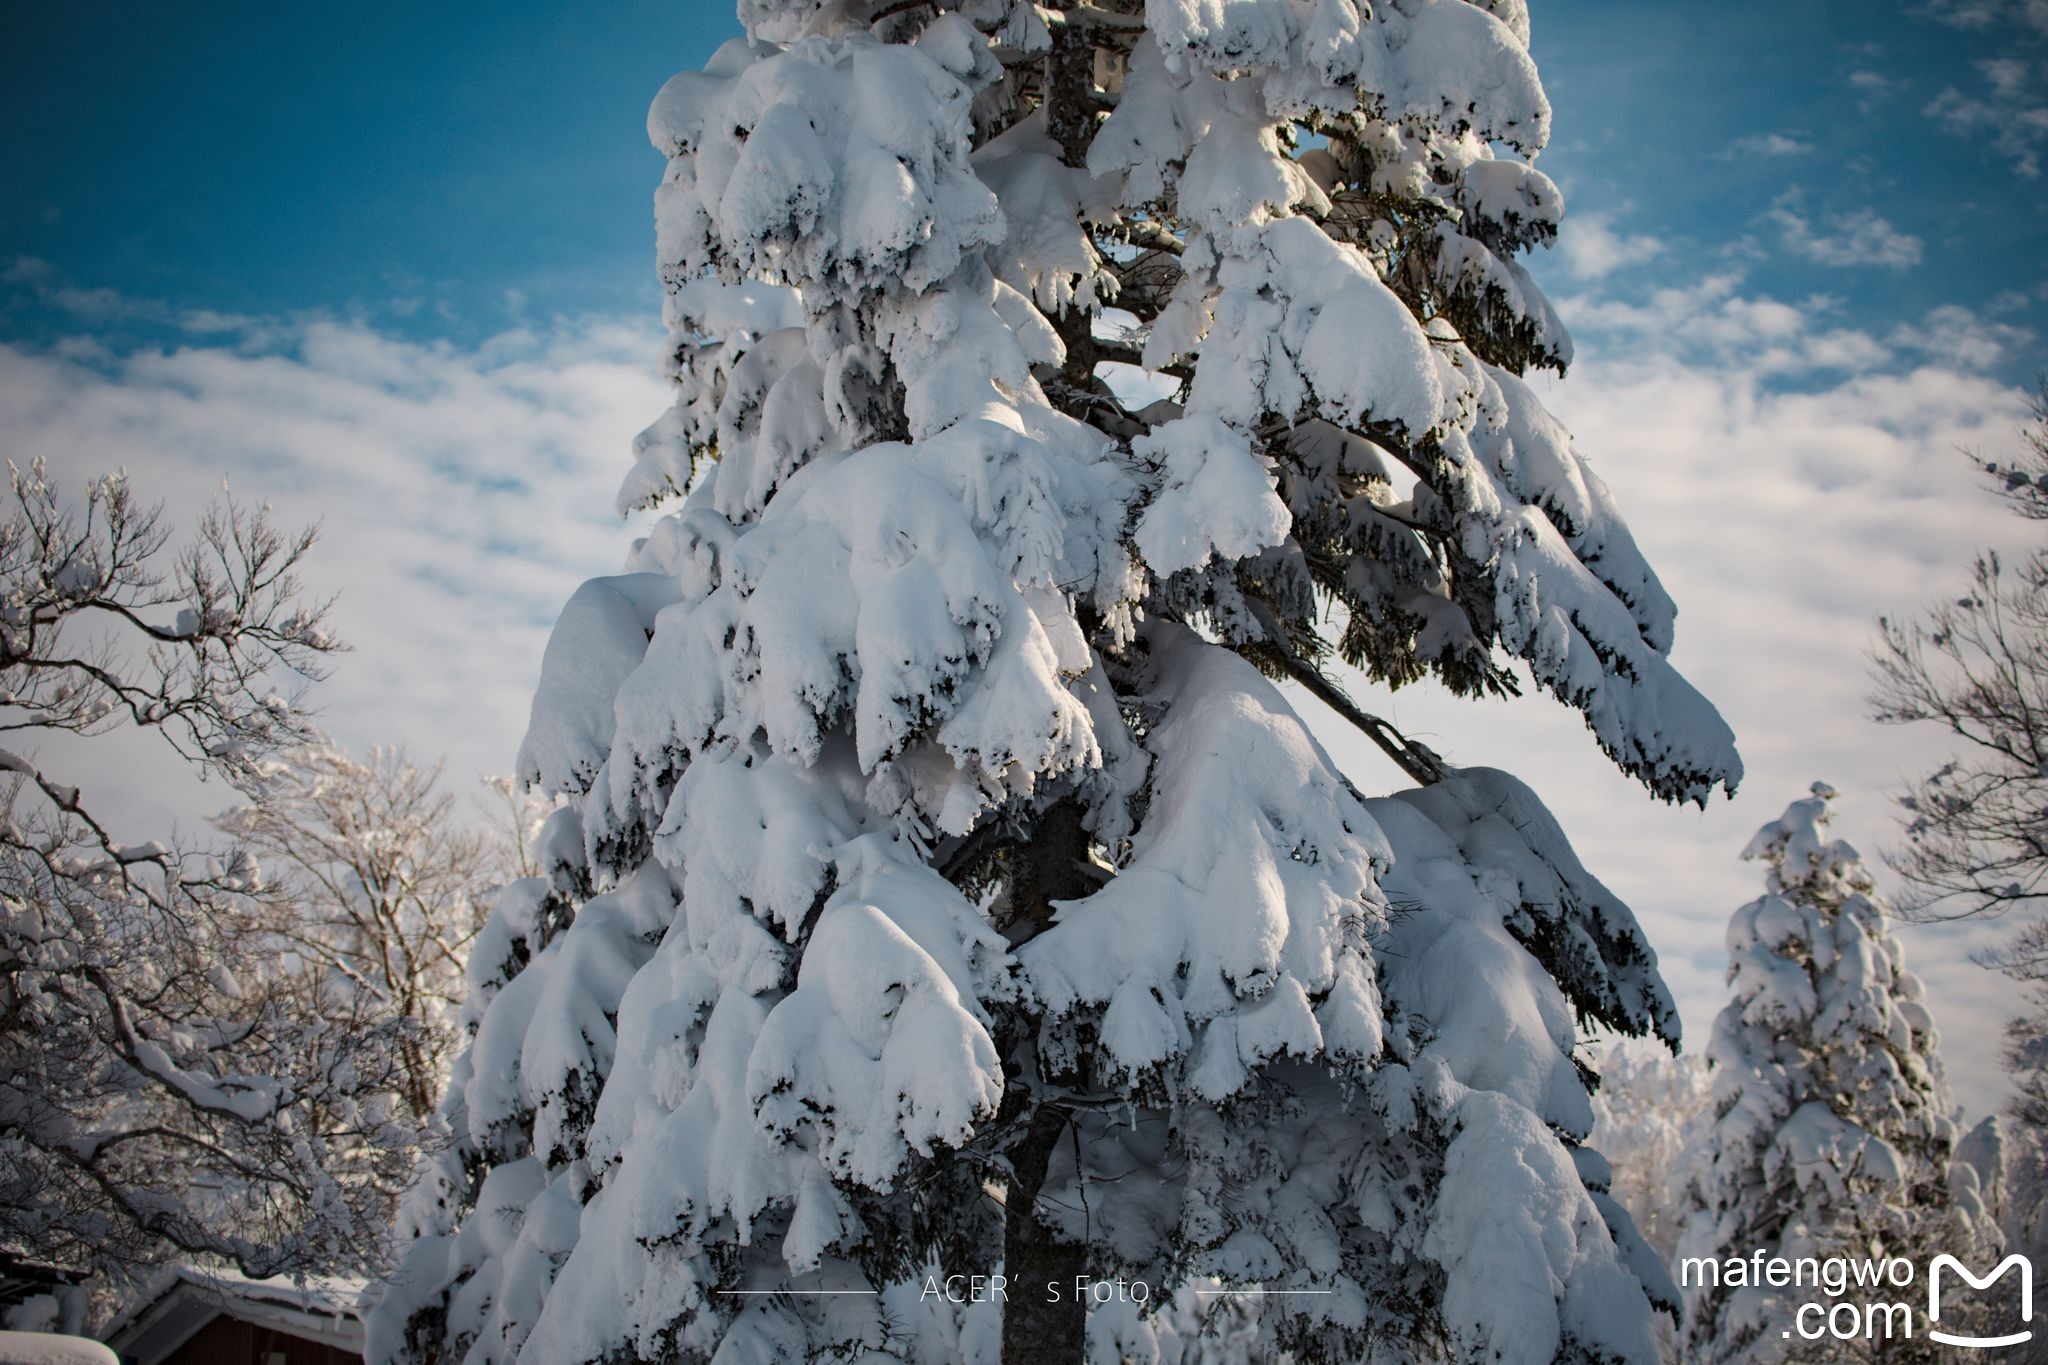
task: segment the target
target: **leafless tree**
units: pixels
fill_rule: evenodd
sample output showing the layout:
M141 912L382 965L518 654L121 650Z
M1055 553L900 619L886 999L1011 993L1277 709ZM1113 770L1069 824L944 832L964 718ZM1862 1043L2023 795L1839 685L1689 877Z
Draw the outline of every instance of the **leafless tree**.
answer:
M1874 656L1876 717L1885 724L1936 723L1961 741L1958 756L1916 783L1901 800L1908 816L1905 844L1891 861L1910 889L1901 907L1908 914L1945 918L2035 907L2048 892L2048 546L2012 565L1991 551L1976 557L1969 591L1910 620L1882 620ZM2048 407L2037 407L2037 422L2023 433L2023 452L2013 461L1976 460L2008 507L2031 520L2048 520ZM2048 942L2037 933L2014 945L2016 966L2040 969Z
M273 879L269 933L320 980L321 1008L363 1009L407 1025L401 1046L406 1107L415 1120L427 1120L439 1098L448 1062L461 1034L457 1023L466 950L488 911L486 892L498 877L499 843L517 839L518 827L500 841L458 817L453 798L440 788L441 766L421 769L398 750L377 748L362 762L326 744L292 750L244 788L250 800L216 822L259 858Z
M1906 839L1889 860L1908 888L1900 906L1907 915L1933 919L2039 911L2048 901L2048 546L2040 546L2014 564L1989 551L1976 556L1968 591L1907 621L1884 620L1874 653L1876 717L1886 723L1933 723L1957 737L1958 753L1903 794ZM1981 960L2027 985L2028 1008L2009 1025L2006 1057L2016 1088L2008 1107L2032 1148L2032 1198L2048 1188L2048 1020L2048 919L2035 916ZM2009 461L1973 457L2007 508L2030 521L2048 521L2048 389L2043 389L2017 455Z
M487 795L480 800L486 814L488 835L495 869L505 882L546 875L546 861L538 838L548 816L563 805L562 799L522 785L509 776L486 777L484 784Z
M338 645L325 628L326 605L305 600L295 574L314 533L282 534L266 515L224 498L205 516L191 545L174 552L160 510L140 505L121 474L91 483L82 508L64 502L40 464L11 471L12 504L0 532L0 762L10 777L0 824L0 1242L52 1261L129 1271L173 1253L219 1258L253 1274L366 1266L414 1137L401 1105L404 1030L364 1001L311 1008L318 981L285 968L271 946L270 900L248 849L120 842L90 798L41 748L76 757L61 737L155 736L205 775L241 785L257 779L278 750L311 738L299 691Z

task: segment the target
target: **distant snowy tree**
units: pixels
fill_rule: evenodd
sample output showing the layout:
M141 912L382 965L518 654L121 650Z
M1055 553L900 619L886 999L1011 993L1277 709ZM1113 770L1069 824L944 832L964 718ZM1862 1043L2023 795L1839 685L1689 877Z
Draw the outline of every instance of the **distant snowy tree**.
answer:
M2005 1058L2015 1079L2015 1091L2006 1105L2011 1130L1998 1133L1998 1217L2011 1245L2048 1265L2048 1003L2038 982L2033 988L2028 1010L2008 1024Z
M2048 1192L2041 1187L2047 1167L2038 1130L1996 1114L1984 1117L1958 1142L1951 1183L1961 1201L1974 1203L1979 1216L1995 1231L2004 1251L2024 1254L2035 1268L2048 1262ZM2024 1306L2017 1285L2001 1281L1995 1294L1977 1304L1977 1321L1982 1335L2000 1335L2012 1331ZM2010 1352L2011 1359L2033 1365L2048 1361L2048 1345L2037 1332L2033 1341Z
M121 841L93 791L63 775L89 745L156 736L209 777L247 783L276 749L306 741L307 715L280 687L313 674L335 644L323 626L324 607L303 601L293 574L313 536L283 537L263 515L225 502L205 518L194 544L173 554L167 528L118 475L91 483L83 510L66 506L39 465L12 473L13 502L0 533L0 766L13 776L0 825L0 1248L59 1265L125 1272L177 1253L220 1259L251 1273L367 1267L404 1166L411 1128L393 1122L398 1076L397 1034L369 1011L309 1009L304 976L282 969L267 948L263 887L249 852Z
M549 873L506 892L469 961L471 1042L441 1111L455 1138L408 1198L405 1261L370 1323L377 1360L1224 1359L1639 1360L1666 1277L1609 1193L1575 1046L1578 1021L1675 1037L1673 1005L1631 913L1583 869L1536 796L1504 773L1449 767L1349 701L1327 671L1339 657L1394 685L1431 675L1464 694L1512 689L1519 668L1583 714L1599 745L1661 797L1702 800L1740 772L1726 725L1668 665L1673 610L1600 483L1519 375L1567 361L1568 339L1515 257L1555 236L1560 194L1528 161L1549 133L1520 0L884 3L743 0L748 35L661 90L648 129L669 162L656 213L679 399L641 439L622 508L687 495L610 576L572 596L549 644L519 775L569 799L542 839ZM1294 680L1375 739L1422 786L1370 801L1337 771L1275 682ZM961 1307L923 1293L927 1273L1003 1271L1008 1303ZM1144 1281L1150 1301L1078 1302L1078 1276Z
M354 1017L364 1011L405 1026L399 1042L406 1104L417 1119L429 1118L445 1084L448 1064L463 1039L457 1020L463 989L463 961L481 924L498 851L484 832L462 819L451 796L439 788L440 768L421 769L396 750L376 749L362 762L323 742L288 751L242 783L247 799L216 822L259 860L266 873L264 932L303 964L313 1007Z
M540 861L539 840L549 816L564 803L560 798L526 786L508 775L486 777L482 783L488 795L478 799L485 815L484 833L486 853L491 871L505 881L543 876L546 872Z
M1666 1265L1674 1256L1687 1208L1686 1195L1695 1164L1705 1158L1712 1121L1711 1089L1704 1061L1695 1054L1677 1055L1649 1043L1614 1044L1597 1055L1600 1087L1593 1099L1595 1122L1589 1141L1609 1162L1614 1173L1610 1192L1629 1212L1640 1233Z
M1757 1248L1779 1257L1906 1257L1923 1271L1937 1252L1972 1255L1994 1232L1978 1220L1979 1208L1952 1195L1950 1166L1956 1139L1933 1026L1918 978L1906 969L1873 878L1853 846L1827 836L1833 790L1819 785L1758 832L1743 855L1766 862L1767 894L1736 911L1727 934L1733 999L1717 1019L1708 1054L1713 1110L1710 1163L1694 1177L1681 1257L1748 1258ZM1688 1286L1686 1359L1716 1362L1859 1360L1865 1344L1787 1339L1794 1307L1815 1291L1746 1283L1738 1288ZM1934 1360L1925 1340L1892 1342L1882 1359Z
M2031 1149L2032 1133L1995 1113L1980 1120L1956 1145L1956 1165L1968 1167L1981 1212L1998 1226L2007 1249L2022 1251L2037 1260L2048 1260L2048 1228L2042 1227L2043 1202L2040 1190L2031 1187L2040 1179L2041 1153Z
M1671 1266L1685 1217L1691 1172L1706 1158L1711 1125L1710 1093L1704 1061L1695 1054L1678 1054L1650 1041L1622 1040L1603 1048L1593 1060L1601 1082L1593 1100L1595 1123L1587 1142L1612 1166L1610 1193L1628 1212L1638 1231L1662 1264ZM1660 1316L1655 1325L1660 1360L1682 1362L1680 1324L1674 1317Z
M2015 1089L2006 1102L2004 1121L1988 1117L1971 1134L1965 1148L1979 1176L2008 1248L2028 1255L2035 1265L2048 1265L2048 978L2048 972L2036 967L2017 971L2020 949L2039 965L2041 948L2048 940L2038 919L2025 927L1997 962L2029 982L2027 1008L2008 1023L2004 1055ZM2028 1359L2048 1360L2048 1343L2041 1343Z

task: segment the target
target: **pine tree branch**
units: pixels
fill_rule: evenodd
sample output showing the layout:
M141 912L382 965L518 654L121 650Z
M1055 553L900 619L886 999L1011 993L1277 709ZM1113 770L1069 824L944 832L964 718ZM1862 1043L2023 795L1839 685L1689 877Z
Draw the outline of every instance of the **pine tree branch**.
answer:
M1293 647L1281 622L1268 604L1249 594L1245 599L1265 632L1270 657L1287 674L1359 730L1420 785L1429 786L1444 779L1450 770L1437 755L1404 736L1391 724L1358 706L1341 687Z
M1289 651L1279 651L1280 660L1287 673L1342 718L1363 733L1414 780L1423 785L1430 785L1443 780L1448 774L1448 768L1438 756L1407 738L1388 722L1362 709L1333 681L1307 660Z

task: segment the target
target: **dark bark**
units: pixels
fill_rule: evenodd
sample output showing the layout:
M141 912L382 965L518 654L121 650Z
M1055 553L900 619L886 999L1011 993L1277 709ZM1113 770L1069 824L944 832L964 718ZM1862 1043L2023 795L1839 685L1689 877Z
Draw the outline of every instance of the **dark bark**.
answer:
M1027 842L1006 850L997 857L1006 885L1002 902L996 909L996 924L1014 946L1023 944L1051 925L1054 902L1083 898L1099 888L1104 878L1089 860L1091 840L1082 822L1083 808L1077 800L1066 797L1045 810L1036 819Z
M1011 1053L1012 1087L1004 1108L1016 1108L1004 1117L1023 1121L1023 1134L1006 1151L1010 1170L1005 1201L1005 1272L1008 1282L1002 1345L1002 1365L1066 1365L1084 1358L1086 1306L1074 1296L1076 1278L1088 1272L1086 1248L1060 1239L1054 1226L1040 1217L1039 1200L1057 1144L1068 1134L1069 1114L1053 1100L1028 1034ZM1014 943L1027 939L1051 923L1054 902L1078 898L1096 890L1101 878L1087 860L1090 844L1079 803L1069 798L1053 805L1039 816L1028 843L1014 850L1009 860L1006 931Z
M1075 1296L1076 1280L1087 1272L1085 1248L1061 1241L1038 1216L1037 1197L1042 1188L1053 1153L1067 1130L1067 1115L1057 1108L1042 1105L1035 1114L1023 1139L1010 1150L1012 1173L1006 1200L1005 1261L1007 1288L1001 1356L1002 1365L1064 1365L1084 1359L1086 1315L1084 1303Z
M1086 1303L1075 1298L1076 1279L1088 1273L1086 1247L1061 1240L1055 1227L1040 1217L1039 1197L1059 1143L1068 1134L1069 1116L1051 1097L1028 1034L1011 1053L1011 1090L1004 1118L1022 1123L1022 1136L1009 1145L1004 1237L1006 1296L1001 1358L1004 1365L1067 1365L1085 1358ZM1027 843L998 854L1006 887L998 922L1013 945L1026 941L1051 923L1053 902L1086 896L1101 882L1089 861L1090 842L1079 803L1069 798L1040 813ZM1069 166L1083 167L1101 112L1094 84L1095 44L1080 26L1056 22L1044 68L1044 98L1048 130ZM1087 409L1100 390L1094 372L1103 357L1088 310L1073 306L1051 319L1066 349L1066 359L1048 393L1063 410Z
M1047 130L1061 148L1063 161L1079 169L1085 166L1088 147L1093 140L1099 112L1094 101L1094 46L1086 33L1073 25L1063 23L1053 26L1051 50L1046 59L1046 94Z

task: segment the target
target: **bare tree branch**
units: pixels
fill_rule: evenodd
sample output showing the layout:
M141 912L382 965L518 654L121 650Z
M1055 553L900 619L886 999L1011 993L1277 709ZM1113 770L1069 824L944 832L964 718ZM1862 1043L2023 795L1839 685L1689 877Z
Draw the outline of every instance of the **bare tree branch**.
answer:
M0 1240L51 1261L131 1274L174 1253L219 1258L251 1274L373 1267L380 1250L376 1233L417 1140L397 1106L415 1026L375 1009L322 964L292 957L270 919L277 903L248 848L122 842L87 792L44 759L34 741L46 735L156 737L204 774L244 786L267 772L279 747L305 743L313 734L298 693L339 645L325 630L326 605L305 603L296 573L315 533L282 534L265 513L224 498L201 521L194 543L174 554L159 509L141 506L120 474L91 482L81 508L62 502L40 463L10 470L12 506L0 530L0 728L10 736L0 794Z

